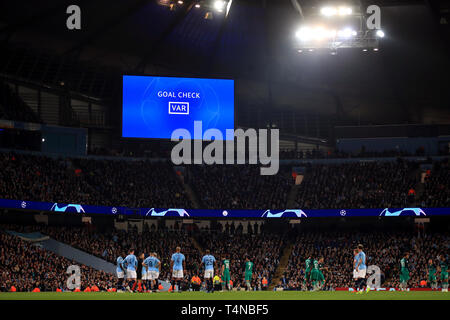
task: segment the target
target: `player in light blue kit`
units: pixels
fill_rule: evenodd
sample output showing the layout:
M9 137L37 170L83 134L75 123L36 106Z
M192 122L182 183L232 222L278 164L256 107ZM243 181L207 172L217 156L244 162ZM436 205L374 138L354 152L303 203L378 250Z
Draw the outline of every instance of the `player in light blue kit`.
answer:
M184 276L183 273L184 268L185 270L185 256L179 251L181 251L181 247L176 247L176 252L172 255L171 260L170 266L172 270L172 279L171 283L172 287L172 292L175 292L175 284L176 282L178 288L178 292L181 293L181 282Z
M126 277L128 281L128 285L127 289L132 292L132 289L130 289L135 287L136 281L137 276L136 271L137 264L138 262L133 249L129 249L129 253L126 257L123 262L123 266L126 267L127 272L126 273Z
M203 256L202 260L202 264L204 264L205 270L204 277L206 284L207 291L208 293L213 292L213 285L212 281L214 276L214 266L216 261L215 257L210 254L210 250L206 250L205 252L205 256Z
M360 244L357 247L358 253L355 257L356 266L355 267L355 273L354 271L356 281L357 289L357 293L363 293L365 286L366 288L366 292L370 292L370 287L366 285L366 270L367 272L366 263L366 256L364 252L363 251L363 246L364 245Z
M116 263L116 272L118 280L118 282L117 291L121 291L124 290L123 284L124 280L125 273L125 269L123 265L124 260L121 253L121 255L117 258Z
M158 292L159 282L158 280L160 271L161 264L159 259L157 259L157 255L155 251L149 255L150 256L145 259L143 263L144 268L147 269L147 278L150 282L150 286L146 287L153 291L154 292Z

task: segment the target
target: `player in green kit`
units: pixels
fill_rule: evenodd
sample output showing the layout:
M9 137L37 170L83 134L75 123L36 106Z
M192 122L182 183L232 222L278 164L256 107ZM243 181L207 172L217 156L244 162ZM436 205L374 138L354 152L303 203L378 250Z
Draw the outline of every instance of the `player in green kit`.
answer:
M409 253L405 253L405 256L401 259L400 264L401 269L400 270L400 287L402 291L405 291L407 288L407 283L410 278L408 265Z
M427 268L428 272L428 281L430 285L431 289L433 289L433 290L437 288L437 281L436 272L437 272L435 264L434 264L432 259L429 259Z
M315 259L313 260L313 264L310 275L310 278L312 282L313 290L315 291L319 289L320 276L319 261Z
M225 285L228 290L231 290L230 282L231 278L230 269L230 260L226 258L225 254L224 257L222 264L222 278Z
M253 262L250 261L249 257L246 257L244 277L248 292L252 290L251 286L252 276Z
M328 268L324 267L324 259L322 256L319 260L319 289L322 289L324 285L325 281L324 275L322 271L327 269Z
M441 254L439 258L439 265L440 269L441 281L442 292L448 292L448 260L445 258L443 254Z
M304 291L308 290L311 278L311 268L312 260L310 255L305 261L305 273L303 285L303 289Z
M223 290L225 287L225 283L223 273L220 277L220 282L221 280L220 284L222 289L221 292L223 292Z

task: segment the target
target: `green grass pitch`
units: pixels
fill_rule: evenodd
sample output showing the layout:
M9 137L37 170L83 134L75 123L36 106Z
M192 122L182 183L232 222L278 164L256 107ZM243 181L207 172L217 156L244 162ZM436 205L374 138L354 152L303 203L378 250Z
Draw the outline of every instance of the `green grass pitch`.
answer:
M168 292L156 293L111 293L107 292L89 293L80 292L76 293L69 292L63 293L50 292L32 293L0 293L0 300L450 300L450 294L441 292L425 292L421 291L401 292L372 292L361 294L340 291L334 292L301 292L297 291L283 292L217 292L210 294L199 292L167 293Z

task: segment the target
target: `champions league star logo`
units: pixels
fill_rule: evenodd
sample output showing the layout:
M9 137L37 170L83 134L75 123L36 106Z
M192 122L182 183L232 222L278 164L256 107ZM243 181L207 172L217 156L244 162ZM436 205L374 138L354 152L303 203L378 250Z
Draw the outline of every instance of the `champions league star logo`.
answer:
M410 215L417 216L426 216L426 213L420 208L405 208L395 211L391 212L390 213L389 208L385 208L381 213L380 216L412 216Z
M85 212L82 206L78 204L69 204L61 207L60 208L58 203L54 203L54 204L50 210L52 211L59 212L69 212L73 211L69 209L73 208L78 213L85 213Z
M296 217L298 218L303 217L307 217L307 214L303 211L300 209L287 209L289 210L285 210L278 213L273 213L269 210L267 210L263 213L262 217L271 218L292 217Z
M189 214L183 209L177 209L171 208L161 212L156 212L154 208L151 208L146 214L145 216L161 217L170 216L176 216L178 215L180 217L189 217Z

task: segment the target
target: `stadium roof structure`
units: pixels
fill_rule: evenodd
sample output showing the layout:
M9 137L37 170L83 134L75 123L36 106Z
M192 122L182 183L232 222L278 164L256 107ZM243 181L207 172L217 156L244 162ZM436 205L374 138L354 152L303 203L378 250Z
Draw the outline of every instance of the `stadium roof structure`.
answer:
M96 98L109 97L115 90L112 84L99 83L101 78L109 79L111 74L101 75L105 69L128 73L233 78L239 80L236 92L242 105L248 105L248 113L252 114L263 105L270 110L288 110L297 109L341 117L348 116L359 121L366 119L380 123L421 122L442 121L450 116L441 112L448 110L449 93L448 30L439 28L445 1L431 5L419 0L398 1L390 0L362 1L362 7L375 3L382 8L382 25L387 34L378 53L348 52L333 57L316 55L299 55L292 41L300 16L293 6L294 1L302 6L321 5L320 0L233 0L228 15L212 11L212 19L205 19L207 1L171 1L176 5L171 9L165 0L69 1L40 0L38 6L34 1L18 0L0 5L0 39L4 58L0 64L0 73L49 85L64 82L74 90ZM74 4L81 6L82 30L67 30L66 25L66 8ZM82 71L80 63L91 66L88 71ZM34 57L18 61L23 56ZM46 66L58 60L58 65Z

